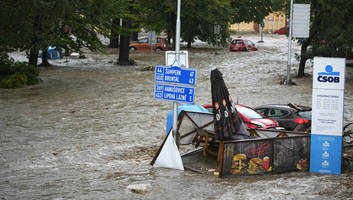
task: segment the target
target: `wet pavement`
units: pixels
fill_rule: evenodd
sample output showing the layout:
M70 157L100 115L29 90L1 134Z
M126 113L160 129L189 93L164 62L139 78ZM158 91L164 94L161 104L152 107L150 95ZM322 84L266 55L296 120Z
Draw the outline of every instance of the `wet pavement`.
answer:
M343 183L350 182L352 177L344 174L339 176L310 174L306 173L293 173L278 175L245 177L241 179L221 179L214 175L159 168L152 168L149 164L164 139L167 114L172 108L172 103L154 100L154 71L143 70L150 64L150 54L135 52L130 57L138 62L133 66L119 66L114 63L118 54L101 55L87 54L88 59L64 61L55 61L53 67L41 68L41 84L13 90L0 89L0 199L185 199L248 199L265 197L261 199L331 199L350 198L345 194L351 194L352 188L336 190L326 188L342 188ZM217 66L231 74L224 79L232 84L229 88L231 94L239 93L240 100L248 105L257 106L272 100L278 100L279 96L272 96L273 92L281 92L281 96L288 99L288 95L297 94L292 99L298 103L307 104L311 103L310 78L306 77L298 82L298 86L292 87L294 91L288 91L287 86L278 85L280 74L276 73L277 69L264 69L268 61L260 61L246 65L243 61L232 69L225 64L231 59L246 59L261 54L257 52L245 52L236 58L226 50L198 49L193 51L189 62L198 70L196 100L197 104L207 104L211 101L209 77L210 67ZM154 54L154 62L164 63L164 52ZM347 94L349 103L353 96L350 90ZM272 80L267 80L271 73L277 74ZM249 79L254 82L249 91ZM261 71L262 76L258 75L256 70ZM134 187L145 189L135 191ZM229 76L237 76L236 81ZM284 65L286 61L277 61Z

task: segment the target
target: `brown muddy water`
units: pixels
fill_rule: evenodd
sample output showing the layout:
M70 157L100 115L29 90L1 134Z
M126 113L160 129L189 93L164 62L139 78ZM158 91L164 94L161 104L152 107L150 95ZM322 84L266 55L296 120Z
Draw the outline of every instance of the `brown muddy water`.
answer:
M130 57L137 62L134 66L116 66L117 53L113 52L107 55L86 54L86 59L64 61L65 59L52 61L53 67L41 68L41 83L37 85L13 90L0 89L0 199L256 199L350 199L352 192L352 186L346 187L352 180L352 175L325 175L306 173L289 173L280 175L243 177L238 179L227 179L193 172L151 167L149 164L164 139L167 115L172 108L172 103L154 99L154 71L145 70L150 63L150 52L133 52ZM224 73L226 83L234 99L238 98L241 103L255 107L267 103L286 103L290 101L303 104L311 105L311 86L310 69L306 78L295 80L298 86L283 86L278 83L286 73L283 69L286 64L285 53L270 46L261 45L258 52L229 53L227 49L194 49L189 52L191 68L198 70L195 104L207 104L211 102L209 77L211 67L216 66ZM348 79L346 98L346 120L350 120L352 115L353 69L347 69ZM164 64L164 52L157 52L153 54L155 63ZM273 37L274 42L285 44L285 38ZM134 187L144 188L135 192ZM277 59L273 52L283 59ZM12 55L20 57L21 53Z

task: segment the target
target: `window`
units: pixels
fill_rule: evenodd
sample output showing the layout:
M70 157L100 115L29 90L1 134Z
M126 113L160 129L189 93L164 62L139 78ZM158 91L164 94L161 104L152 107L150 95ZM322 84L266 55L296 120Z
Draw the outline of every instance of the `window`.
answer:
M260 108L256 110L263 114L265 115L266 108Z
M305 118L310 119L311 119L312 115L312 111L310 110L306 110L304 111L298 111L298 115Z
M243 115L247 118L250 119L263 119L264 117L260 114L254 110L246 107L237 107L236 109Z
M242 40L233 40L232 43L235 44L241 44L242 42Z
M247 40L243 42L246 44L249 45L255 45L250 41Z
M141 43L148 43L148 39L146 38L147 39L142 39L138 42Z
M285 110L277 109L269 109L268 116L268 117L272 118L270 117L277 118L275 117L279 118L277 117L283 117L289 114L289 111Z

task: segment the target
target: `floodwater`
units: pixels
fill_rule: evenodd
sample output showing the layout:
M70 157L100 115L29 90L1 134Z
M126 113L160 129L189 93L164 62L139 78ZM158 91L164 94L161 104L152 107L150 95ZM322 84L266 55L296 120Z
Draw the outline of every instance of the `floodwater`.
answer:
M213 175L162 168L153 168L149 164L164 139L167 115L172 108L172 102L154 100L154 71L146 70L150 63L164 65L164 52L154 52L151 58L150 52L132 52L130 56L137 63L133 66L119 66L115 64L118 54L113 51L109 55L86 54L86 59L55 60L52 67L41 68L41 84L13 90L0 89L0 199L236 199L318 199L343 199L351 198L352 188L344 185L352 182L352 176L345 174L337 176L306 173L292 173L269 176L256 176L233 179L219 178ZM303 104L311 105L311 80L310 76L297 80L297 86L283 86L278 83L287 72L280 72L281 65L286 66L286 54L264 43L258 52L230 52L226 49L198 48L189 51L190 67L198 70L195 104L207 104L211 102L210 87L210 69L215 66L223 73L231 95L241 103L255 107L259 105L272 102L276 103L292 101ZM348 83L346 120L352 120L352 92L353 70L348 68ZM286 39L278 36L270 39L276 40L277 44L285 43ZM136 193L134 187L144 188ZM18 53L13 57L22 58Z

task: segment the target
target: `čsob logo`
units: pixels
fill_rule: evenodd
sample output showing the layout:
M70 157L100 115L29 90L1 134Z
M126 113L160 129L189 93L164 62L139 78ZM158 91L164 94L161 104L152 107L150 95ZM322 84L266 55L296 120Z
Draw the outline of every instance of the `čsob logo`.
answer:
M340 73L338 72L333 72L333 67L331 65L327 65L325 68L325 71L327 72L319 72L318 75L319 75L317 79L320 82L339 83L340 79L339 78Z

